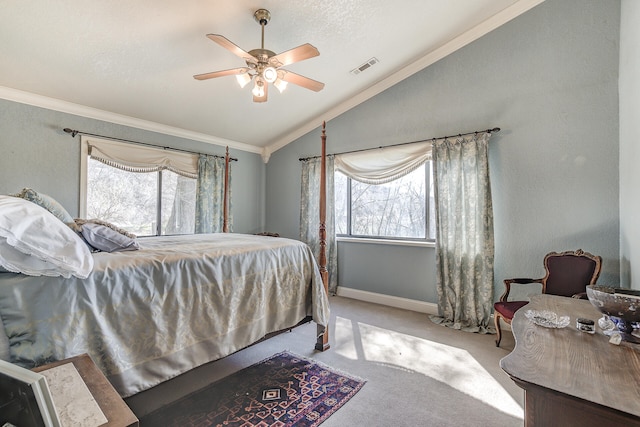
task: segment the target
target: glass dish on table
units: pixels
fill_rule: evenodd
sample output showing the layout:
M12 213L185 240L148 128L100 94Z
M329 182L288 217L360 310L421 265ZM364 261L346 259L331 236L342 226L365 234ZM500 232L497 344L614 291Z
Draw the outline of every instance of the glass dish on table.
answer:
M570 316L560 316L554 312L549 310L525 310L525 317L537 325L542 326L548 328L564 328L569 325L570 321Z

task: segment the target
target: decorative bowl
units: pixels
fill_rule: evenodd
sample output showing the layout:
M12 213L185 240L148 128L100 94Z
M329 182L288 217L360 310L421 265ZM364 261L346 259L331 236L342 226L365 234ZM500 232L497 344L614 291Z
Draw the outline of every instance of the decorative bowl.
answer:
M587 296L592 305L601 312L611 317L618 326L618 329L623 332L630 333L633 331L633 323L640 322L640 291L635 291L627 289L603 286L589 285L586 288Z

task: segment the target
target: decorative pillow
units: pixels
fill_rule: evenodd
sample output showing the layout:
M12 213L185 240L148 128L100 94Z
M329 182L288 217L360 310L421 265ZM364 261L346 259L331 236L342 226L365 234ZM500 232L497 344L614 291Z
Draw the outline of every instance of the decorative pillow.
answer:
M73 230L62 222L51 213L37 204L21 198L10 196L0 196L0 265L10 271L35 276L40 275L87 278L93 268L93 258L87 246Z
M62 205L53 198L43 193L39 193L36 191L29 188L24 188L21 192L15 195L16 196L34 203L49 211L64 223L67 224L73 223L73 218L65 209Z
M110 228L118 233L133 239L137 237L136 235L113 224L109 222L103 220L97 219L82 219L77 218L74 221L79 230L81 230L82 226L87 223L98 224Z
M92 222L87 222L82 225L81 233L86 242L92 247L100 251L112 252L138 250L139 246L136 239L122 233L106 225Z

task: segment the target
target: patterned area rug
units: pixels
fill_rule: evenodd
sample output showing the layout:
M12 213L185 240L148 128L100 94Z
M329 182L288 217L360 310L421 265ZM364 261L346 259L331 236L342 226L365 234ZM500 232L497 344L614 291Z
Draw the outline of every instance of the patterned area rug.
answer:
M240 426L244 427L291 426L310 427L319 425L343 405L363 387L365 381L336 371L315 361L285 351L235 373L173 403L149 414L140 419L140 426L203 427L215 426L226 427Z

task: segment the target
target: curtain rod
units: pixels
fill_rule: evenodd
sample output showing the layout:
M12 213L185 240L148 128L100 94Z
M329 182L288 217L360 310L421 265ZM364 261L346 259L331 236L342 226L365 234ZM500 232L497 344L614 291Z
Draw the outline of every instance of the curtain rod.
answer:
M192 151L153 144L119 138L90 133L77 130L73 130L69 128L64 128L63 132L70 134L74 139L77 134L91 136L103 138L130 143L158 148L166 150L181 152L192 154L204 155L206 154ZM217 158L225 158L225 156L217 155L211 155ZM230 161L237 161L238 159L230 157ZM228 152L228 146L227 149Z
M500 128L496 127L495 128L489 129L482 131L477 131L469 132L461 134L445 136L437 138L431 138L420 140L408 142L376 147L355 150L337 153L329 154L326 156L332 156L344 154L349 154L353 153L386 148L411 144L429 141L429 140L446 139L454 137L458 137L485 132L490 133L496 133L500 131ZM322 157L320 156L309 156L311 157L299 158L299 161L305 161Z

